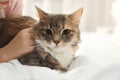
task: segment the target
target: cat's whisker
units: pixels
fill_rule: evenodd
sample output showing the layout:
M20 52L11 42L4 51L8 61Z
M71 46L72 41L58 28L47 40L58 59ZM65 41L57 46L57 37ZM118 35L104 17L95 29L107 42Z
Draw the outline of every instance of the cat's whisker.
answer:
M82 8L77 11L74 13L69 15L65 14L49 14L43 11L37 7L37 11L39 15L40 19L38 23L35 19L34 19L30 17L24 17L22 16L18 18L10 18L0 19L0 26L5 26L4 25L6 26L2 28L0 27L0 29L3 29L3 31L1 30L3 32L0 36L1 47L5 46L20 30L31 27L33 29L29 32L32 36L30 39L32 40L30 46L35 46L35 48L36 52L25 55L22 57L17 59L22 63L22 64L38 66L48 67L52 69L59 70L63 71L68 69L69 66L74 57L74 55L76 51L76 47L78 47L78 43L77 43L80 39L80 32L78 24L79 24L80 20L79 18L81 17L83 9ZM9 36L10 38L10 40L8 41L7 42ZM7 43L2 43L4 40ZM32 44L32 41L36 42ZM5 33L6 36L3 36ZM6 31L6 29L8 30L10 31ZM7 35L6 34L8 34L8 37Z

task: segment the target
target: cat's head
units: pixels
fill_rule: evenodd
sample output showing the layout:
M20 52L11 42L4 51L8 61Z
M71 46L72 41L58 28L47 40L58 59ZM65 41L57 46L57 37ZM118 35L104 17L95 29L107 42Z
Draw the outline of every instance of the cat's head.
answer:
M37 39L38 43L40 39L40 43L44 44L46 46L51 49L59 50L63 50L64 49L68 46L75 46L77 42L78 43L80 39L80 29L79 31L80 18L83 12L83 8L81 8L72 14L66 15L68 14L49 14L45 12L38 8L36 8L39 15L39 22L35 25L34 29L37 35Z

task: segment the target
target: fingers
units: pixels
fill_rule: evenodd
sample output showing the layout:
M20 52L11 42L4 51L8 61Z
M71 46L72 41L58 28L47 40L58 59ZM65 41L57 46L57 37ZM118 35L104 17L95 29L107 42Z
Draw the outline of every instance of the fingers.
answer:
M26 28L25 30L30 33L34 33L33 28L31 26L30 28Z
M34 28L28 28L26 29L28 33L28 35L30 40L31 46L35 46L35 35L33 29Z
M31 37L34 37L35 36L35 32L34 34L33 28L28 28L24 30L27 30L25 31L29 33Z
M34 28L27 28L23 30L22 29L22 33L26 35L27 36L34 37L35 35L33 29Z

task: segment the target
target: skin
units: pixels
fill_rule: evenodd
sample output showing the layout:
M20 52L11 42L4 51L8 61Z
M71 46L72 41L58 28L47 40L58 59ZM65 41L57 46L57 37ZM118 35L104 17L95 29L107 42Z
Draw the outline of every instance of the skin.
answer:
M18 33L16 37L6 46L0 49L0 62L5 62L15 58L19 58L18 57L32 51L35 49L34 44L33 38L32 37L34 36L32 31L31 28L27 28L29 29L25 29Z
M25 29L19 32L13 40L6 46L0 49L0 63L3 62L9 61L9 60L17 58L20 56L24 55L29 52L33 51L35 47L33 46L34 44L33 38L32 40L33 34L31 28L27 28L29 29ZM2 2L9 1L11 0L0 0L0 6L0 10L5 8L9 3L4 5L2 4L1 3Z
M9 3L3 5L2 3L1 5L2 2L11 1L9 0L0 0L0 4L0 9L4 9Z

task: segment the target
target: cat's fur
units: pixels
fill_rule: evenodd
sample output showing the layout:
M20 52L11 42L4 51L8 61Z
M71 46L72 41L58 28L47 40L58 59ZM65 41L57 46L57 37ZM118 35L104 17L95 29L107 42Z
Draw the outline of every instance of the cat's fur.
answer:
M42 11L41 9L37 8L37 9L39 16L40 19L39 22L35 23L37 22L35 20L31 18L27 20L23 21L21 21L21 20L16 23L16 21L15 19L19 19L17 18L10 19L3 25L2 26L4 27L5 24L11 24L16 25L15 27L8 25L11 32L9 33L11 34L12 32L12 39L16 34L17 33L22 29L32 26L35 36L36 47L37 51L33 53L28 54L23 56L18 59L22 64L38 66L43 66L48 67L52 69L60 70L65 71L67 70L74 57L75 53L76 50L78 46L78 42L80 41L80 31L78 25L79 27L80 18L82 14L83 10L82 8L81 8L74 13L69 15L63 14L49 14ZM6 30L7 28L4 29L4 28L1 27L1 23L5 23L3 22L0 23L0 34L2 31L2 34L6 33L5 35L7 34L7 38L11 37L11 35L8 34L8 31L3 31L3 29ZM1 38L1 41L6 41L5 38ZM2 46L3 48L4 44L0 42ZM30 25L26 26L26 24L27 23ZM11 22L11 20L15 20L15 21ZM4 19L0 21L7 20L5 19ZM18 24L19 26L20 24L19 28L17 26ZM8 42L11 40L9 39L10 40L6 42ZM25 18L24 16L23 18Z

